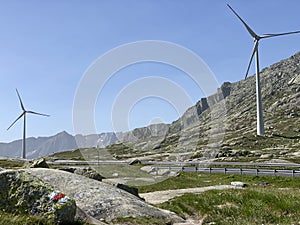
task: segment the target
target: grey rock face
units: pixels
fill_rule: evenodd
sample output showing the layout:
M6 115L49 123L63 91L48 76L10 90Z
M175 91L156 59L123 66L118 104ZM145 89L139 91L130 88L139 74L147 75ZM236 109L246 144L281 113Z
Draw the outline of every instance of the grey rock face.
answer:
M110 221L116 218L123 217L135 217L137 218L148 217L164 219L167 221L182 221L182 219L173 213L166 211L164 211L149 205L142 201L138 198L120 189L110 185L78 175L58 170L37 168L28 170L31 174L36 176L47 182L75 199L78 207L84 212L95 219L99 220L103 219L107 221Z
M70 223L74 221L76 210L76 206L75 201L64 194L56 190L50 185L24 171L5 170L5 171L0 172L0 211L4 210L7 212L18 214L25 214L33 216L41 216L54 223Z

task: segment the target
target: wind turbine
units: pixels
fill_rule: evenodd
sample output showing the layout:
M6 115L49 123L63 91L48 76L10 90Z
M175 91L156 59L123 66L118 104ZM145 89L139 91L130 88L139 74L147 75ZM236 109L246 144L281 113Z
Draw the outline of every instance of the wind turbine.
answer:
M254 55L256 56L256 91L257 111L257 135L262 136L264 135L264 128L263 111L262 107L261 90L260 82L259 69L259 58L258 49L259 41L262 39L279 36L292 34L299 33L300 33L300 31L296 31L283 33L273 34L264 34L261 36L257 35L246 23L234 10L228 3L227 5L243 24L249 33L254 39L254 46L248 67L246 72L245 79L247 78L248 74Z
M23 111L19 117L6 129L8 130L22 117L24 117L23 134L23 143L22 154L22 158L26 159L26 113L39 115L49 117L49 115L39 113L32 111L27 111L24 106L22 102L21 98L17 89L16 90L18 96L22 111Z

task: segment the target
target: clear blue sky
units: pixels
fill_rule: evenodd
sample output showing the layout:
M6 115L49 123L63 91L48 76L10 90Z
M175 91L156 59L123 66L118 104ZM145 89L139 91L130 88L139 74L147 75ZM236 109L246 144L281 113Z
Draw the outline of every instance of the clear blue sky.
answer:
M254 0L250 1L230 0L120 0L51 0L46 1L30 0L1 0L0 5L0 123L0 142L8 142L22 137L21 120L7 132L6 129L21 112L15 90L18 87L26 108L51 115L48 119L32 115L28 116L27 136L50 136L64 130L73 134L72 115L73 99L81 78L88 67L95 59L111 49L130 42L145 40L161 40L175 43L184 46L199 55L212 70L220 85L225 81L235 82L243 78L254 43L242 25L227 7L226 3L230 4L258 34L300 30L300 0ZM163 76L177 83L187 90L194 104L203 95L184 74L177 70L166 66L145 64L126 68L112 78L103 93L104 104L100 97L95 109L97 132L111 131L110 119L111 105L116 94L129 82L144 76ZM130 117L130 128L148 125L152 121L170 122L178 118L178 113L165 101L147 98L132 109ZM281 60L288 57L300 50L300 35L290 35L261 41L260 49L261 69ZM124 78L126 74L132 75L132 79ZM253 66L250 74L254 73Z

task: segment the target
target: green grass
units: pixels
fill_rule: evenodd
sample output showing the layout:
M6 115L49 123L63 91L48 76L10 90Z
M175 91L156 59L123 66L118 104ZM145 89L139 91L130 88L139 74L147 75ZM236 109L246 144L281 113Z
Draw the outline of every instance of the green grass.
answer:
M209 186L214 185L225 184L229 184L233 181L241 181L246 183L250 186L255 186L260 183L265 182L275 187L280 188L287 188L285 187L294 188L300 188L300 178L294 178L278 176L261 176L239 175L212 174L200 173L180 173L179 176L170 178L159 183L154 184L145 186L139 186L138 189L140 193L152 192L155 191L175 189L181 189L188 188Z
M161 219L145 218L134 218L131 217L127 218L119 218L112 220L113 224L118 223L116 224L129 225L171 225L171 223L170 221L166 221Z
M172 211L184 218L192 218L198 221L203 220L203 224L208 224L212 222L219 225L226 224L234 225L247 224L298 224L300 221L300 194L299 190L300 186L300 178L264 176L236 175L215 174L193 173L180 173L179 177L173 177L156 184L138 187L139 192L148 192L172 189L200 187L221 184L229 184L233 181L241 181L247 184L246 189L226 190L214 190L205 192L201 194L186 194L172 199L167 202L157 205L158 207ZM149 224L168 225L169 221L153 221L147 218L141 219L128 218L117 220L123 224L129 225L138 224L151 225ZM261 183L268 184L264 186L260 186ZM279 188L285 188L283 191Z
M5 212L1 212L0 215L0 224L3 225L52 225L54 224L49 221L41 217L31 216L22 215L18 215L10 214ZM73 223L68 223L68 225L88 225L90 224L86 222L81 220L76 219ZM60 224L63 225L65 224Z
M65 160L84 160L84 157L83 157L80 149L76 149L76 150L67 151L55 153L44 158L47 160L55 159L56 157L56 159Z
M297 224L300 220L300 214L299 210L300 204L300 196L298 190L282 191L274 189L264 188L258 188L256 189L235 190L213 191L208 191L202 194L187 194L173 199L168 202L159 205L159 207L176 212L179 215L185 218L190 217L201 219L202 218L205 223L215 222L215 224L225 225L229 224L233 225L248 224Z
M0 160L0 167L7 169L9 169L19 167L23 167L24 163L25 162L21 162L9 160Z

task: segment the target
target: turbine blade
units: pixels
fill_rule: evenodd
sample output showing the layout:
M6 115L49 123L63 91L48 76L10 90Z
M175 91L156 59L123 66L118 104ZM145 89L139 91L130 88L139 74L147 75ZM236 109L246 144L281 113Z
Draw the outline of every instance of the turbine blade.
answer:
M11 125L6 129L8 130L22 117L25 113L24 111Z
M17 89L16 90L20 103L21 107L23 111L26 111L21 99L20 95Z
M39 113L32 111L25 111L28 113L39 115L49 117L50 115Z
M256 41L254 46L250 60L248 65L245 77L245 80L247 78L250 68L253 58L256 52L257 51L258 51L257 47L258 49L258 41Z
M228 3L227 5L231 10L239 19L244 25L245 26L247 30L253 38L258 39L259 39L259 37L247 24L237 13Z
M300 31L292 31L294 32L289 32L274 34L265 34L262 36L260 37L263 38L267 38L279 36L293 34L300 33Z

